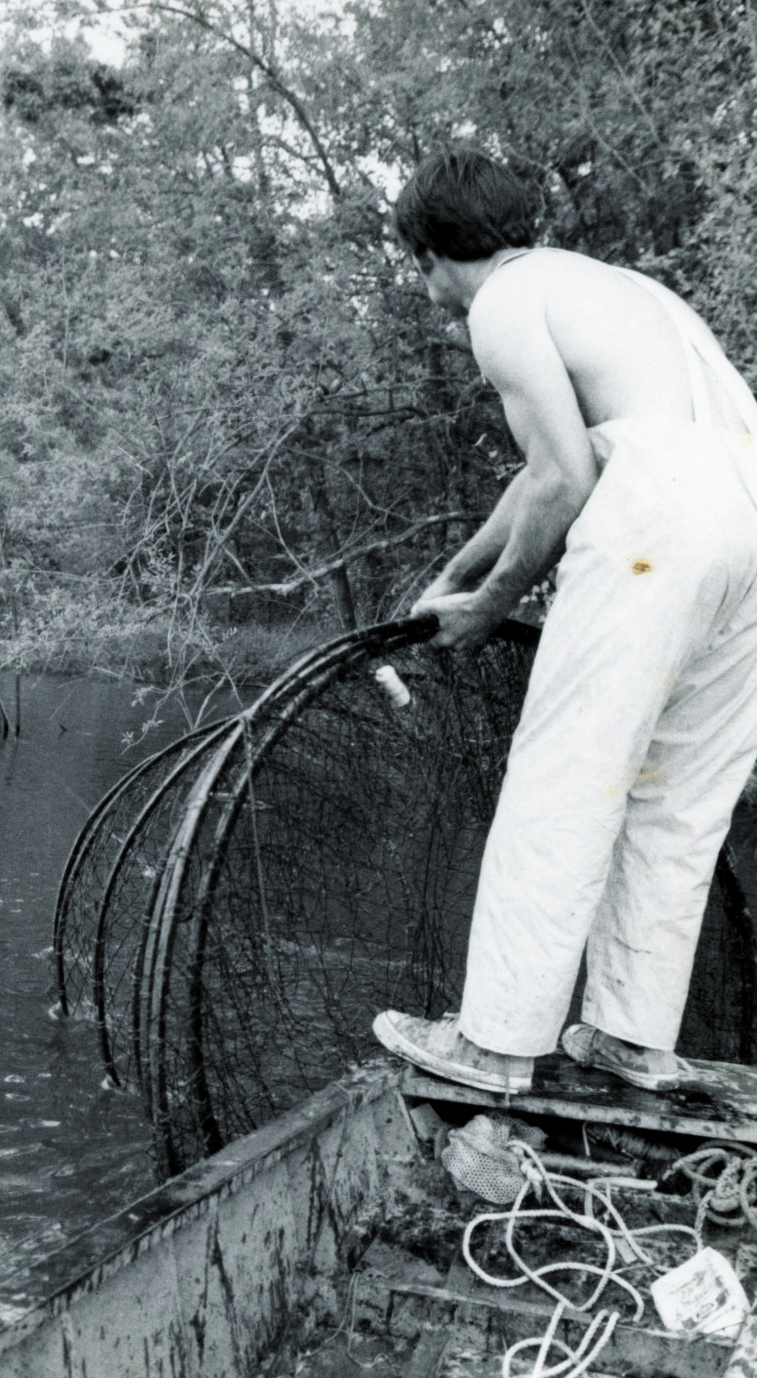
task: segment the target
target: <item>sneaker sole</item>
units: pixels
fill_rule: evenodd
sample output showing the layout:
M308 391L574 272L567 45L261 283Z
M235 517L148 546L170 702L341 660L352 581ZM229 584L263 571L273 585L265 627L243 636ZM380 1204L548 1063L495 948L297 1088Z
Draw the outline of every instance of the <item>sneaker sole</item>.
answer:
M677 1089L685 1078L680 1075L660 1076L628 1070L599 1055L585 1064L611 1073L637 1088L652 1091L661 1091Z
M532 1080L515 1076L508 1078L435 1056L406 1040L383 1011L373 1022L373 1033L388 1051L401 1057L423 1070L450 1081L481 1090L486 1090L499 1094L525 1094L531 1090Z
M563 1036L562 1043L565 1052L580 1065L606 1071L639 1089L649 1090L653 1092L678 1089L682 1083L690 1079L689 1070L685 1065L681 1074L659 1075L634 1071L614 1062L600 1053L590 1054L586 1057L577 1056L577 1052L571 1051L570 1040Z

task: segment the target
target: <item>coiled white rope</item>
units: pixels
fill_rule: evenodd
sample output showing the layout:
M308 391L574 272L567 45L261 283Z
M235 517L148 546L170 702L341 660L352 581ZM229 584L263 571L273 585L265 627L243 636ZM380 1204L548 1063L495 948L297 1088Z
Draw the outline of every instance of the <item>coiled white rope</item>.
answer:
M667 1232L683 1233L693 1239L696 1251L702 1247L701 1235L697 1228L676 1224L663 1224L631 1230L610 1198L611 1187L627 1186L654 1189L654 1183L621 1177L582 1182L570 1177L548 1172L535 1150L523 1141L510 1140L507 1148L518 1157L524 1177L524 1182L510 1210L480 1214L468 1223L463 1238L463 1255L469 1267L486 1284L501 1288L519 1287L530 1281L552 1296L558 1302L544 1337L519 1341L506 1352L503 1363L502 1378L509 1378L513 1357L524 1348L539 1345L539 1351L530 1378L579 1378L607 1344L620 1317L618 1312L601 1311L592 1321L577 1350L573 1351L554 1335L566 1307L579 1312L591 1310L610 1282L630 1294L635 1304L634 1320L639 1322L644 1310L644 1302L638 1290L615 1270L616 1253L615 1236L622 1237L637 1259L649 1266L656 1267L653 1260L638 1242L636 1236ZM531 1269L515 1247L514 1236L517 1225L527 1221L566 1218L602 1237L607 1251L604 1267L573 1260L565 1260ZM505 1246L521 1275L506 1279L488 1274L472 1257L470 1240L475 1230L484 1223L506 1221ZM590 1298L578 1305L547 1280L547 1274L567 1271L580 1271L599 1277ZM521 1204L532 1187L546 1190L555 1206L524 1211ZM557 1186L573 1188L584 1194L584 1214L572 1210L557 1191ZM553 1345L569 1356L551 1368L545 1368L547 1356ZM595 1197L613 1221L614 1229L597 1219L592 1212ZM588 1354L586 1350L604 1323L604 1331Z
M701 1231L707 1218L721 1225L740 1229L746 1223L757 1231L757 1150L746 1144L713 1142L680 1159L664 1174L665 1179L680 1170L692 1181L692 1191L698 1206L695 1228ZM709 1175L712 1168L722 1168L716 1177Z

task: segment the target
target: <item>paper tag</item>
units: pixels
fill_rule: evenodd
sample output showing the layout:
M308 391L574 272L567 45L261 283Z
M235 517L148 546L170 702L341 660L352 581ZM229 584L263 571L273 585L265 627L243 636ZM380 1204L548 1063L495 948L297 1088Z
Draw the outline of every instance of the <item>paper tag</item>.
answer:
M735 1339L749 1310L748 1299L729 1261L714 1249L707 1247L651 1284L651 1293L663 1324L672 1331L687 1333L715 1334Z

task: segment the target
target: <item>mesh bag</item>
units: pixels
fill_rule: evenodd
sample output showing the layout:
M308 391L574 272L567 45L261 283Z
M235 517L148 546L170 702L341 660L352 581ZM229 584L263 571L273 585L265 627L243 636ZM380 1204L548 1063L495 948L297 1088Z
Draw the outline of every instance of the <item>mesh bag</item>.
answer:
M520 1164L520 1154L510 1146L513 1140L522 1141L539 1153L546 1143L546 1135L537 1127L496 1112L490 1116L478 1114L462 1128L450 1130L447 1145L441 1152L441 1161L457 1185L494 1204L508 1204L515 1200L526 1179Z

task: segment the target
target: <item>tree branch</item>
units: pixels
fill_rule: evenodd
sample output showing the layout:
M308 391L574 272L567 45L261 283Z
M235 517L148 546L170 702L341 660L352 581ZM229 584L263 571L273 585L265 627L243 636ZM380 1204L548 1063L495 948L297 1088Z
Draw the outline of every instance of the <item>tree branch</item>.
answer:
M281 583L249 584L242 590L229 590L229 596L233 598L249 592L274 593L287 596L301 588L329 575L370 554L383 552L400 545L414 537L427 527L455 521L483 522L489 513L479 512L454 511L427 517L415 523L397 536L385 538L354 549L296 577Z

